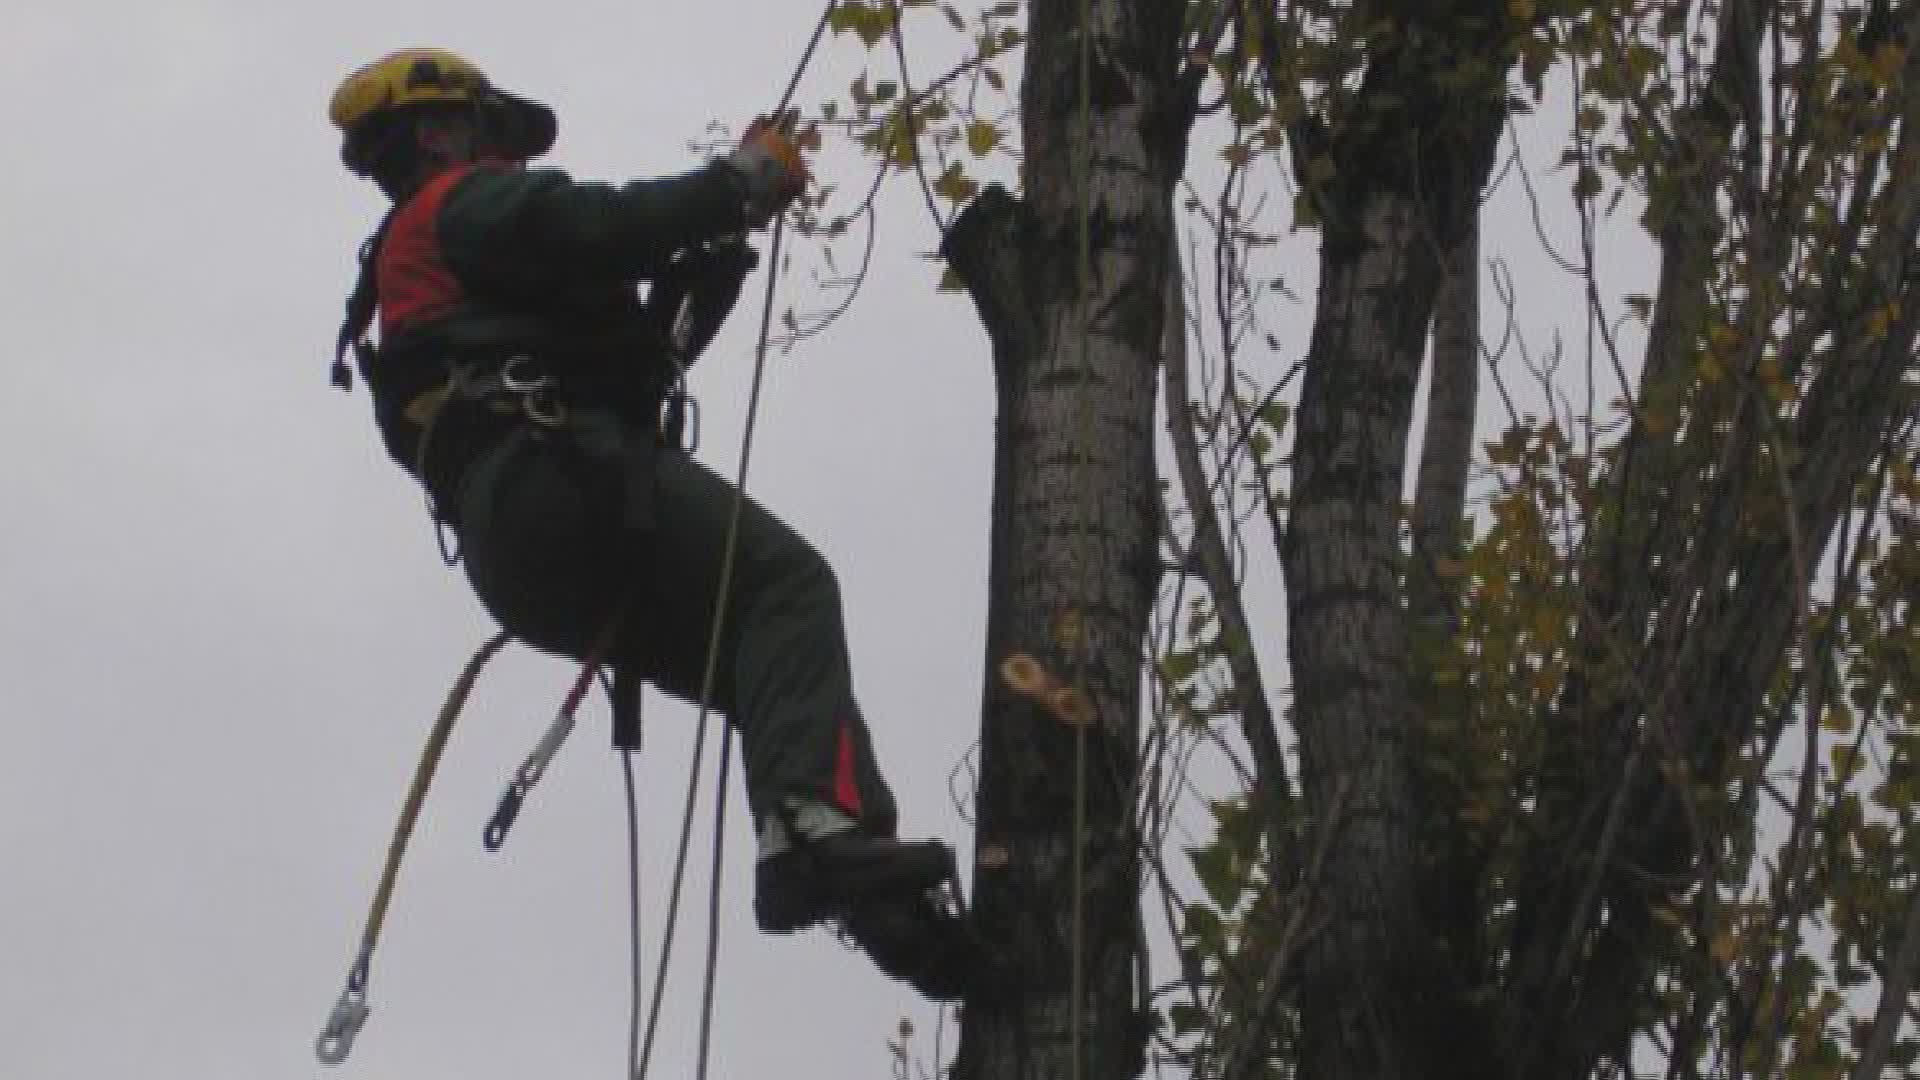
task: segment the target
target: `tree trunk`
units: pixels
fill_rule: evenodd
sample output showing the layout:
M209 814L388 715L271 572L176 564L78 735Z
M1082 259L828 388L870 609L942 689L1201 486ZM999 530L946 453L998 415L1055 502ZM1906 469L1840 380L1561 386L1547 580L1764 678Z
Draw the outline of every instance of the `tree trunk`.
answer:
M1182 170L1186 125L1177 88L1180 5L1154 0L1089 0L1088 117L1083 127L1080 2L1033 0L1023 89L1025 196L990 188L958 218L942 249L967 285L992 339L998 401L974 912L991 961L990 985L967 1001L955 1074L969 1080L1127 1076L1143 1068L1144 1048L1138 905L1139 863L1133 817L1139 739L1140 653L1158 577L1153 421L1169 267L1174 256L1172 194ZM1002 678L1003 663L1020 653L1085 697L1092 722L1074 727Z
M1462 239L1448 255L1441 291L1435 302L1428 404L1417 482L1412 527L1412 547L1407 574L1409 611L1417 632L1447 635L1455 622L1453 593L1441 571L1443 562L1457 557L1464 541L1466 491L1475 433L1480 355L1479 310L1479 216L1477 207Z
M1312 192L1324 220L1319 296L1297 421L1293 512L1283 549L1303 793L1317 826L1333 830L1330 853L1311 898L1329 922L1306 949L1300 1075L1318 1079L1489 1075L1490 1041L1448 981L1437 941L1444 933L1426 903L1424 820L1415 767L1407 612L1401 584L1400 516L1413 397L1442 272L1441 257L1469 232L1504 116L1503 72L1457 68L1463 57L1489 56L1505 25L1501 4L1405 5L1349 109L1301 144L1300 154L1331 166L1331 178Z

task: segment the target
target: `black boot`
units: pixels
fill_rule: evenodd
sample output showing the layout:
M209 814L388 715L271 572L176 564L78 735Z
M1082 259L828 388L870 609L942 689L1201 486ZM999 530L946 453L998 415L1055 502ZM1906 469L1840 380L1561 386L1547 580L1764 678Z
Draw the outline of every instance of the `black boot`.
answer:
M912 894L877 894L857 900L841 920L844 931L860 947L883 973L906 982L931 1001L961 1000L976 986L978 951L967 920L954 895L948 893L950 882Z
M953 1000L965 995L974 965L973 941L960 905L954 856L945 845L932 841L908 843L851 829L820 838L800 841L782 853L761 860L756 869L755 915L762 932L788 933L819 923L832 922L870 957L882 973L907 982L931 1000Z
M881 896L909 896L943 885L954 873L953 855L944 845L932 841L911 843L848 829L824 837L798 840L784 852L761 859L756 866L755 914L760 930L769 933L788 933L844 916L860 899Z

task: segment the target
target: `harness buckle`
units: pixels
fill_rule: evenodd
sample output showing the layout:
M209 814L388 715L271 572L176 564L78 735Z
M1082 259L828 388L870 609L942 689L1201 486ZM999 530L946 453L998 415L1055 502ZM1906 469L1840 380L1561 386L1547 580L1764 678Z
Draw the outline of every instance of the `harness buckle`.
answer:
M686 391L683 384L678 386L669 394L660 425L660 434L665 445L691 453L698 449L701 429L701 414L699 401Z
M522 413L537 426L549 429L560 427L567 421L568 409L555 393L557 382L553 375L542 367L536 358L521 352L510 357L501 366L498 378L501 388L507 393L518 397Z
M508 358L500 368L499 377L502 388L511 393L529 394L550 389L555 383L553 376L542 368L533 356L520 352Z

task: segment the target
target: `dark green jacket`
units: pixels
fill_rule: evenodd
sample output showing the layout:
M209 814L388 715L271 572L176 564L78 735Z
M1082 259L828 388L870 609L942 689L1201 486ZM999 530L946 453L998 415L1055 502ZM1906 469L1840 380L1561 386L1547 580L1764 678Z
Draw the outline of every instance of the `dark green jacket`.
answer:
M718 257L709 246L743 228L744 191L734 170L718 163L680 176L615 185L576 182L559 170L482 164L455 168L431 180L391 213L370 247L356 299L371 289L380 322L380 345L361 353L361 373L373 391L377 418L390 454L411 471L421 432L407 406L445 384L455 364L495 361L518 352L532 353L563 382L568 395L642 418L655 413L672 373L665 361L666 334L681 297L693 293L696 308L705 308L705 339L731 306L745 270L738 255ZM652 285L645 303L638 293L642 283Z

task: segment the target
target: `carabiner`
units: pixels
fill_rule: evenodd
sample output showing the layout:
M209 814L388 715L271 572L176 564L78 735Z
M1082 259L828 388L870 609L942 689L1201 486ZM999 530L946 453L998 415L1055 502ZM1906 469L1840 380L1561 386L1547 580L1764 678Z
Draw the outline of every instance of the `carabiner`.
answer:
M543 386L527 390L521 394L522 409L530 421L539 426L550 429L559 427L565 423L568 413L566 406Z
M552 375L541 370L535 358L527 354L516 354L507 359L501 367L499 376L502 388L512 393L531 394L546 390L555 384ZM522 374L522 368L531 370L531 374Z

